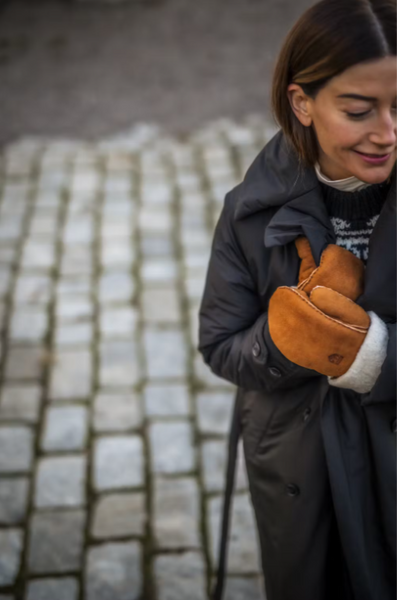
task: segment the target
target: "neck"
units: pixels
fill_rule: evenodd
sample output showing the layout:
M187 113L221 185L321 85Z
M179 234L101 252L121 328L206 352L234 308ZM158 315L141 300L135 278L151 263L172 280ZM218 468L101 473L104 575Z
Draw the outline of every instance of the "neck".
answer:
M336 180L332 180L323 173L319 164L320 163L316 163L315 168L316 174L319 181L328 186L341 190L341 191L352 192L368 187L370 184L363 182L354 176L351 176L347 178Z
M345 170L341 169L338 165L333 165L326 157L320 156L318 162L321 172L326 178L332 181L338 181L349 178L355 176Z

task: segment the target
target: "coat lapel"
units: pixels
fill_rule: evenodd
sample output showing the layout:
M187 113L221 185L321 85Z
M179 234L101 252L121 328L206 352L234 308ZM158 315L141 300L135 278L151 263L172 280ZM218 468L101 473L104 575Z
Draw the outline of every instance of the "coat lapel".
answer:
M372 310L387 322L395 322L396 310L396 179L395 176L378 220L369 241L369 255L366 270L365 287L363 295L359 298L358 303L367 311Z
M336 241L335 234L324 203L319 185L305 194L283 205L275 214L267 226L265 231L264 242L266 247L281 246L294 241L298 236L304 235L309 241L314 258L318 266L323 251L327 245Z

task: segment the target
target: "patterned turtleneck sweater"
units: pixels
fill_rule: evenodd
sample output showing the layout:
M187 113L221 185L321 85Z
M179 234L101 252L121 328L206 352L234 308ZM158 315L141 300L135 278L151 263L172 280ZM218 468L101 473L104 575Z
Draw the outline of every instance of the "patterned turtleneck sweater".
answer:
M317 164L316 170L326 207L336 235L336 244L349 250L366 263L368 258L368 246L370 237L377 221L391 184L391 181L378 184L367 184L353 177L342 180L334 181L327 179L321 172Z
M368 258L369 240L389 191L391 184L391 180L378 184L367 184L354 177L338 180L330 180L321 171L318 162L315 169L323 194L323 198L336 235L336 243L352 252L366 263ZM329 385L337 387L351 389L359 393L370 392L378 377L387 353L388 337L388 331L384 322L373 312L369 312L371 323L363 343L352 365L345 374L337 378L328 377Z

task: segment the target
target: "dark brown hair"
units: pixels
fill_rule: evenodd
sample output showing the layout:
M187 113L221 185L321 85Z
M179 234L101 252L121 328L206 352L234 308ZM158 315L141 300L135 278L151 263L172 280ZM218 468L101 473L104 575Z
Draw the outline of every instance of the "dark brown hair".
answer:
M301 163L312 167L318 159L318 144L313 127L304 127L292 110L287 94L288 85L292 83L299 84L306 95L314 99L319 91L332 78L358 63L379 59L396 54L396 7L395 0L323 0L310 8L300 17L287 36L282 47L274 70L271 101L273 116L297 154Z

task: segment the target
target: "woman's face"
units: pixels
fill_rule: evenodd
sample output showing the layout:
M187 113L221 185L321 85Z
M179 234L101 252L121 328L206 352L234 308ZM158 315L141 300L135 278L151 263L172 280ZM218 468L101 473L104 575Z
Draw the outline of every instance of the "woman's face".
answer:
M393 168L396 158L396 89L397 81L396 60L394 56L355 65L329 81L325 87L321 89L314 100L306 96L299 85L291 84L287 90L292 108L303 125L308 126L313 125L319 145L319 161L322 173L333 180L346 178L353 175L366 183L378 183L387 179ZM365 159L366 155L387 156L383 161L371 162Z

